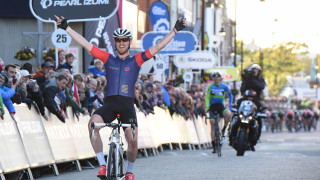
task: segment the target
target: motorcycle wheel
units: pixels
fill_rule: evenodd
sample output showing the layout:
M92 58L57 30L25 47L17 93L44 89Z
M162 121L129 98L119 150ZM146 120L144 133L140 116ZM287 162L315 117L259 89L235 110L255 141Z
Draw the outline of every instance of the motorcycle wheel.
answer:
M244 130L240 130L237 141L237 156L243 156L245 152L246 148L246 132Z

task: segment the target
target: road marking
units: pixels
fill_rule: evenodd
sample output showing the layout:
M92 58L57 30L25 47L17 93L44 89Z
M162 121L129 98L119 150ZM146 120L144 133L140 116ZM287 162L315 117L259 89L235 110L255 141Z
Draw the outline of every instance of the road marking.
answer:
M266 139L266 141L271 142L284 142L286 140L282 139Z
M168 152L168 154L175 156L177 156L179 154L175 152Z
M202 154L200 155L206 156L210 156L206 153L203 152L199 154Z

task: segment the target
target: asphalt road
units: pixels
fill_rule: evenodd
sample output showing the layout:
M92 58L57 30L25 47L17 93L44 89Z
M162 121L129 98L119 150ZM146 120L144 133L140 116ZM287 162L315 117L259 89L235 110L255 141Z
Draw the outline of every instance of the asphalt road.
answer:
M320 131L309 132L290 133L286 132L278 133L263 132L260 143L256 146L256 152L247 151L243 157L236 157L236 151L225 143L222 150L222 157L218 158L216 154L211 154L212 149L202 150L166 150L155 156L144 157L140 156L137 160L135 164L134 172L137 180L183 180L188 179L192 180L205 179L270 179L277 179L281 180L288 179L305 179L320 180ZM61 172L59 176L48 174L38 179L43 180L65 180L76 179L83 180L96 179L98 167L94 169L84 169L80 172L76 170Z

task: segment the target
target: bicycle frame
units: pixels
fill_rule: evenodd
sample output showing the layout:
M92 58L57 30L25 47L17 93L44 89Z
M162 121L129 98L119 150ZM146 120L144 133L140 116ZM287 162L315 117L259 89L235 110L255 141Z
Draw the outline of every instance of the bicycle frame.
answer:
M115 149L115 153L114 157L117 157L113 160L115 160L115 170L114 174L116 175L115 179L122 179L122 176L123 178L125 174L122 171L121 173L118 165L121 160L122 169L124 164L123 151L123 144L121 140L120 131L120 126L118 127L113 127L113 129L111 135L109 139L110 140L109 147L109 152L113 150L113 148L111 145L113 142L116 146ZM112 158L107 157L107 164L108 166L111 162L108 161ZM111 175L111 172L109 172L107 177L107 178L111 179L113 177L108 177L109 176ZM111 154L110 152L109 154Z
M215 130L214 135L215 135L215 139L214 139L216 144L215 144L217 152L218 157L221 157L221 150L222 140L221 129L220 125L221 121L220 121L221 119L220 114L216 112L213 112L214 116L215 125L214 130Z

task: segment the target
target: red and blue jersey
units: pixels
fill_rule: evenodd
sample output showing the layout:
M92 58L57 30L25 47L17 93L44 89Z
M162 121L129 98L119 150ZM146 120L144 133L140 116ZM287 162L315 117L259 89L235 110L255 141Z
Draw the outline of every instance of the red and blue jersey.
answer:
M148 49L144 52L139 53L134 56L127 56L126 58L122 59L107 52L102 50L95 46L94 45L90 52L94 57L102 61L103 61L105 68L106 72L107 84L105 95L105 97L119 95L134 98L134 89L141 65L146 61L153 58Z

